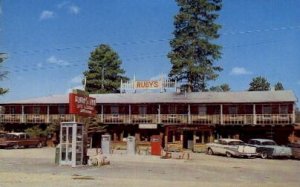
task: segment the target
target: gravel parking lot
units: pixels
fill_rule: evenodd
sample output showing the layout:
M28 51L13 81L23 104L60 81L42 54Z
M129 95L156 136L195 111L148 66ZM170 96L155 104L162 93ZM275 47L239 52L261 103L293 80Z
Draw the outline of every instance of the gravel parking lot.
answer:
M300 160L278 160L248 159L228 158L220 156L211 156L203 154L192 154L190 160L176 159L164 159L154 156L138 155L132 156L124 154L114 154L109 157L112 164L100 167L93 167L85 166L74 168L63 166L54 165L55 148L44 148L40 149L30 149L6 150L0 149L0 187L13 186L94 186L149 186L153 187L160 186L241 186L299 186L300 182Z

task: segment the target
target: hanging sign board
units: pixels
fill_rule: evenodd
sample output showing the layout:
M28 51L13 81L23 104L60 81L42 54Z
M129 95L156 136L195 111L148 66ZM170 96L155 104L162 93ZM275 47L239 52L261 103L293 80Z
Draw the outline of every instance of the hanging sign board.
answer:
M157 129L157 124L139 124L139 129Z
M76 114L82 116L94 116L96 113L95 107L96 105L96 99L88 96L88 94L83 93L76 91L78 92L70 93L69 96L69 113L72 114Z

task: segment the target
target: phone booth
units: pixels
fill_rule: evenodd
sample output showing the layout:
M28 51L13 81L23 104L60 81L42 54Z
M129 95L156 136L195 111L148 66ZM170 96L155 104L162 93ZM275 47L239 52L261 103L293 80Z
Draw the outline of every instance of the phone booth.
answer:
M62 122L60 128L60 149L59 164L62 165L69 165L73 167L84 164L83 163L83 137L84 125L79 123L73 122Z
M151 137L151 155L156 155L161 156L162 147L161 146L162 140L160 135L154 135L152 136Z

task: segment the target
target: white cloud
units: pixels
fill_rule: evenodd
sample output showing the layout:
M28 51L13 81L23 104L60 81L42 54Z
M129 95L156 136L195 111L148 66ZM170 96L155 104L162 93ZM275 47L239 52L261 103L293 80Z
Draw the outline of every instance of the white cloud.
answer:
M44 20L54 18L54 12L53 11L46 10L42 11L42 13L40 15L40 20Z
M61 9L62 8L68 5L70 2L66 1L65 1L61 2L61 3L57 5L57 8Z
M79 85L68 89L66 92L67 93L71 93L73 89L79 89L83 90L83 85Z
M38 63L37 66L39 68L43 67L43 64L42 63Z
M156 75L150 78L150 80L160 80L161 78L166 79L168 78L166 74L159 74L157 75Z
M75 83L82 83L83 77L83 75L79 75L74 77L73 77L70 82Z
M70 64L70 63L66 61L61 59L58 59L54 56L52 56L48 58L47 61L48 63L53 64L60 65L61 66L65 66Z
M79 14L80 10L80 8L79 7L75 5L71 5L70 7L69 5L69 13L76 15Z
M231 70L230 74L233 75L248 75L253 73L247 70L243 67L235 67Z

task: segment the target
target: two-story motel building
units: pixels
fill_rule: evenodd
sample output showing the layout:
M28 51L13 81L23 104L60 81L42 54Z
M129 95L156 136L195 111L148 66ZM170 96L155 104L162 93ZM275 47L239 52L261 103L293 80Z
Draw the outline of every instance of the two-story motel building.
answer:
M195 151L200 150L205 143L213 141L216 138L224 137L239 138L245 141L251 138L272 138L280 144L286 144L299 138L299 131L296 131L295 124L295 108L297 99L292 91L247 91L243 92L215 92L181 93L137 93L115 94L93 94L89 96L96 98L96 108L98 121L103 124L107 125L107 131L111 134L113 142L122 142L128 135L135 136L138 143L142 143L149 142L151 135L161 135L163 141L162 145L166 148L192 149ZM63 122L74 120L74 115L69 113L69 99L67 94L2 103L2 113L0 116L0 122L5 125L6 130L24 129L29 125L45 125L49 124L55 120Z

